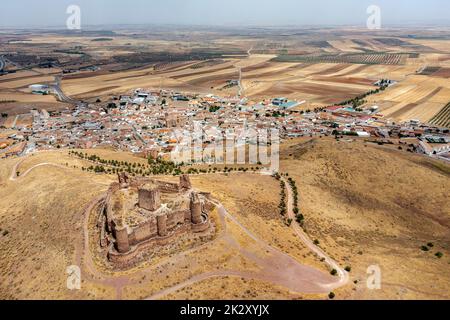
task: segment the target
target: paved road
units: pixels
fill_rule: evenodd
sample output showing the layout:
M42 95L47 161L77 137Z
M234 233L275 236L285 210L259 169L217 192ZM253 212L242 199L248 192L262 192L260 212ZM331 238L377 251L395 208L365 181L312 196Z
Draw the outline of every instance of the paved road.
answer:
M83 104L83 102L78 100L74 99L71 98L66 95L65 94L61 88L61 78L58 76L56 76L55 79L55 84L50 86L55 92L61 102L63 102L71 104Z
M16 116L11 126L11 127L13 130L16 126L19 116L20 115L16 115Z
M131 124L132 129L135 134L141 142L145 145L147 145L147 143L143 138L139 132L137 130L135 126L136 125Z
M0 72L5 68L6 64L5 60L3 56L0 56Z
M244 89L242 85L242 68L240 67L238 67L239 76L238 85L239 89L238 93L238 97L241 97L243 94Z
M242 69L241 67L237 67L239 73L238 88L239 86L238 97L242 97L244 93L244 88L242 84ZM253 50L253 47L251 47L247 52L248 57L252 56L251 55L251 51Z

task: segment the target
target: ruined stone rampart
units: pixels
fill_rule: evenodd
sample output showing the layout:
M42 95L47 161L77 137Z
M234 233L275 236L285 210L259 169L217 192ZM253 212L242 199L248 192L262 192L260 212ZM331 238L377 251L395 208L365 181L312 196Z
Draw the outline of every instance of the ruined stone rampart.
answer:
M112 232L112 222L114 218L114 215L112 209L111 200L113 193L117 192L120 188L121 187L120 183L112 183L110 186L106 196L105 202L105 206L104 210L106 211L106 223L107 231Z
M192 190L191 184L188 176L181 176L179 184L156 180L155 179L130 177L126 174L119 173L119 183L113 183L108 190L104 203L103 216L99 217L98 225L102 228L100 232L100 243L103 248L112 241L108 255L111 262L124 266L129 265L133 260L142 255L144 251L154 246L165 245L176 240L182 233L204 233L210 231L211 227L208 214L211 204L209 200L211 194L203 193L198 193ZM127 212L122 208L137 208L128 210L137 210L135 214L146 218L138 224L127 225L123 216ZM136 201L132 196L129 200L123 198L133 194L137 197L137 202L120 203L120 201ZM163 198L173 202L169 205L161 202ZM121 210L117 218L115 210ZM161 197L164 194L170 194L170 196ZM119 201L119 205L112 203Z

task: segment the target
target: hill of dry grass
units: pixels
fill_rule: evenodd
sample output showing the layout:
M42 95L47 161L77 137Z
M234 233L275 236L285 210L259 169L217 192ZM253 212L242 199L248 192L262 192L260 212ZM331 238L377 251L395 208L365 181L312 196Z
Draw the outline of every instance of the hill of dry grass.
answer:
M450 272L450 203L448 199L448 192L450 185L448 165L435 162L421 156L388 150L358 142L317 139L309 142L301 141L291 141L282 154L282 170L296 179L300 196L300 209L305 216L307 231L313 239L318 239L321 246L344 266L351 266L352 284L338 291L338 298L384 299L433 298L449 298ZM366 285L368 276L366 272L369 265L378 265L382 272L381 290L369 290ZM421 251L421 245L433 244L428 251ZM444 254L441 259L434 256L438 251Z
M84 209L94 199L105 192L108 184L114 180L113 176L95 174L82 171L80 166L88 166L88 162L68 155L66 150L37 153L22 159L14 158L0 161L0 198L0 228L9 232L0 238L0 299L103 299L119 298L128 299L145 298L163 289L187 281L193 276L208 272L225 272L224 277L218 276L213 283L224 282L228 287L227 291L217 289L210 294L204 290L210 280L195 282L187 286L190 298L212 298L261 297L273 294L278 297L299 298L299 294L292 295L285 289L281 290L278 285L257 278L253 280L236 277L227 280L227 269L236 270L251 278L259 269L252 260L239 252L240 248L248 249L254 257L267 255L266 248L263 244L254 242L239 226L227 220L227 235L222 234L226 229L220 225L218 239L207 246L187 253L173 254L156 259L124 273L102 274L102 266L98 263L95 276L84 264L88 259L82 254L82 291L71 291L66 288L66 268L79 262L83 241ZM316 268L327 274L327 268L309 252L280 218L277 207L279 200L279 183L270 176L238 173L227 175L200 175L192 178L193 185L201 190L212 192L236 218L241 223L264 242L287 253L302 264ZM89 150L108 159L134 161L138 159L129 154L110 150ZM91 239L91 251L97 260L95 239ZM186 291L172 293L169 297L183 297ZM11 173L16 169L21 173L11 181ZM247 292L242 292L242 285L248 286ZM229 243L238 244L238 250ZM314 298L318 296L310 294L305 296ZM262 277L271 275L262 273Z
M296 180L300 196L300 208L305 217L305 227L311 238L319 240L320 246L343 266L351 266L351 283L336 291L337 298L385 299L448 298L450 251L450 209L447 195L449 187L449 166L420 156L356 142L324 140L290 140L282 149L281 169ZM2 231L0 238L0 298L117 298L116 287L86 278L81 292L67 291L65 268L77 260L76 254L82 242L82 210L91 200L104 192L114 177L83 172L80 167L87 164L63 151L38 153L25 159L18 168L22 173L15 181L10 180L11 171L19 159L9 159L0 161L0 227ZM195 176L191 179L195 187L212 193L243 225L265 242L287 253L301 263L326 272L326 267L310 252L281 220L276 207L279 201L279 185L272 177L240 173L227 175L220 174ZM176 257L162 259L170 268L163 272L159 270L159 264L134 271L127 276L131 282L122 289L122 298L144 298L166 287L186 280L192 275L228 267L244 270L255 268L252 262L238 254L223 238L205 249L190 253L180 259ZM165 298L256 298L324 298L320 296L291 294L279 286L258 280L221 277L190 284L181 290L170 294ZM367 269L370 265L379 265L382 272L382 285L380 290L369 290L366 285ZM260 252L237 225L229 224L230 235L238 240L241 246ZM109 159L134 160L129 154L107 150L90 151ZM220 284L227 290L214 289L208 295L207 286ZM433 244L426 253L420 247L429 243ZM40 163L54 163L59 166L35 166ZM434 255L438 252L444 253L440 259ZM246 288L246 294L239 293L241 288ZM185 266L192 262L190 270Z
M0 299L30 299L95 298L99 295L107 296L107 288L86 284L87 290L78 292L66 290L66 268L74 263L75 257L75 245L81 241L81 235L83 207L107 188L101 181L105 178L98 176L92 177L78 169L64 168L56 168L48 166L39 167L15 181L9 181L10 173L17 159L1 160L0 169L0 228L9 233L0 236Z

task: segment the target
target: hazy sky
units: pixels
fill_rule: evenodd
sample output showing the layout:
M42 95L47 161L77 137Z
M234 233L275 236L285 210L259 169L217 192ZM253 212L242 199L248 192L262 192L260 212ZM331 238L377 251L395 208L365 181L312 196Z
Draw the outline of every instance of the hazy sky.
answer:
M0 2L0 27L17 26L47 26L64 27L67 18L66 9L70 4L80 5L82 16L82 25L123 24L182 24L205 25L337 25L343 24L352 25L365 25L368 16L366 10L369 5L375 4L381 8L382 20L383 24L397 24L414 22L431 24L450 23L450 0L444 0L13 0Z

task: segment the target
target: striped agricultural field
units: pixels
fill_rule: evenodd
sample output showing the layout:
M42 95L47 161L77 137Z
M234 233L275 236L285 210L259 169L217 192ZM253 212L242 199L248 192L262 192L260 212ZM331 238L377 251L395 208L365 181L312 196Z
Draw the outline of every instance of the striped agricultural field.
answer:
M450 128L450 103L448 103L445 107L430 120L430 123L434 124L434 125Z

